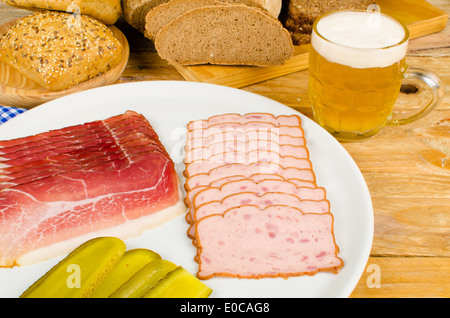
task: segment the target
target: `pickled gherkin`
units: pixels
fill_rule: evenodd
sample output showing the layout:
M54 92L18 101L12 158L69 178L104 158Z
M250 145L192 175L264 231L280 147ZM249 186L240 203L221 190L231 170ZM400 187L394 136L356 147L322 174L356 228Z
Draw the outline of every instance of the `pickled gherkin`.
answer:
M23 298L79 298L88 297L101 282L108 272L112 270L116 264L121 258L125 252L126 246L122 240L114 237L99 237L88 241L78 247L51 269L24 292L20 297Z
M139 298L143 296L156 285L170 272L177 268L177 266L171 262L166 260L156 260L146 265L123 285L114 292L111 296L111 298Z
M160 255L148 249L131 249L133 250L126 251L122 258L118 261L116 265L106 276L96 289L91 293L90 298L104 298L108 297L116 291L119 287L125 283L135 274L148 264L156 260L161 259Z
M150 291L144 295L144 298L205 298L209 297L212 291L209 287L188 271L181 267L178 267L169 273L154 287Z
M212 290L196 277L182 267L162 258L158 253L148 249L133 249L126 252L126 245L121 239L113 237L98 237L88 241L78 247L52 268L32 285L19 297L24 298L84 298L88 297L95 298L139 298L143 297L152 298L185 298L205 298L210 296Z

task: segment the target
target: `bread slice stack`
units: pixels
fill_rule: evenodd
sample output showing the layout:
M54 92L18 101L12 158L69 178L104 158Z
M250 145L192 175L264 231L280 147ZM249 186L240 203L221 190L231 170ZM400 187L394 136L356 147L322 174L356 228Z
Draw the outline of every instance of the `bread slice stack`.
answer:
M293 56L293 44L289 33L277 18L281 9L281 0L170 0L155 6L146 13L144 32L145 36L152 40L159 55L173 65L191 65L208 64L233 65L273 66L282 64ZM126 17L127 8L122 8ZM142 32L142 27L135 27Z

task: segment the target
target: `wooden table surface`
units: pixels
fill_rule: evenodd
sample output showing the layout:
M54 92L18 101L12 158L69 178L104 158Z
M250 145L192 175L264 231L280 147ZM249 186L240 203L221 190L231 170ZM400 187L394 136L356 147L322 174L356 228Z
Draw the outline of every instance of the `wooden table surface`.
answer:
M407 57L407 64L429 68L439 75L443 81L446 93L442 102L434 111L424 118L411 124L398 127L387 127L371 139L363 142L342 144L358 165L368 185L373 202L375 223L372 250L365 270L351 297L450 297L450 98L448 94L450 89L450 25L444 31L412 40ZM131 52L128 65L118 83L153 80L185 80L176 70L158 57L151 42L120 20L116 25L124 32L130 42ZM289 106L312 118L307 89L309 71L305 70L242 88L244 90L265 96ZM28 12L10 7L0 2L0 24L28 14ZM406 106L420 101L420 94L402 94L400 98L400 106ZM450 2L446 0L429 0L434 5L450 14Z

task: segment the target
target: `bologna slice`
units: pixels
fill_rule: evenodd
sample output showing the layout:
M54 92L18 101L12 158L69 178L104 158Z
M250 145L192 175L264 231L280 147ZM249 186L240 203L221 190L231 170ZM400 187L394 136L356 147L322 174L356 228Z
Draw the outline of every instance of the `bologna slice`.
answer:
M273 114L265 113L249 113L242 115L235 113L229 113L227 114L223 114L212 116L207 119L197 120L189 122L187 127L189 131L198 128L206 128L213 125L217 124L230 123L237 123L244 124L248 122L269 122L274 124L277 126L297 126L297 127L301 125L301 120L299 116L295 115L284 115L274 116Z
M196 224L197 258L199 265L198 277L204 279L219 276L246 278L282 277L309 275L322 271L338 273L343 264L342 260L337 256L339 250L335 242L333 227L333 218L330 213L322 214L305 214L295 208L283 206L271 206L261 210L258 206L243 206L228 210L223 214L214 214L204 218Z
M209 215L223 213L231 208L246 205L255 205L262 209L272 205L285 205L290 207L294 207L300 210L304 213L314 213L321 214L330 212L330 203L326 199L317 201L311 200L301 200L296 196L288 193L280 192L267 192L261 195L251 192L239 192L241 193L232 194L220 200L204 203L194 210L192 224ZM188 236L191 238L195 238L195 225L190 225L188 232Z

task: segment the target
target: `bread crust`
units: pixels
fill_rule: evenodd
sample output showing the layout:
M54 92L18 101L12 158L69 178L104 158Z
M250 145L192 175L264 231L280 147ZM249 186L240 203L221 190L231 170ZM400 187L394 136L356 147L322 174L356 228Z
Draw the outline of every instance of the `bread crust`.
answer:
M70 12L73 5L77 5L80 9L80 13L91 16L103 23L109 25L113 24L118 20L122 13L120 0L2 0L7 4L16 7L32 11L51 10Z
M348 9L359 9L364 10L375 1L371 0L330 0L326 1L320 0L290 0L288 8L287 16L283 19L283 23L290 33L295 45L300 45L310 43L313 22L320 16L333 11Z
M281 65L286 60L290 59L293 54L293 44L288 32L279 21L271 16L264 10L239 4L216 6L206 6L191 10L179 16L160 29L155 38L155 46L160 56L175 65L187 65L210 64L268 66Z

